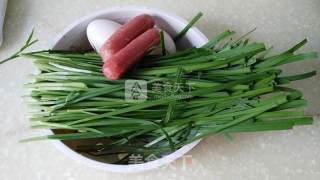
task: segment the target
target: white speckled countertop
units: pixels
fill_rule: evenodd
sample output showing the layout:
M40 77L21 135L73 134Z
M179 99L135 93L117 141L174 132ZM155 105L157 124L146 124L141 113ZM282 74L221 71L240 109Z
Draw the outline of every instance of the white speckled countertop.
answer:
M192 163L183 167L181 159L169 166L160 169L138 174L123 174L111 173L89 168L70 159L53 147L50 142L38 142L26 144L19 144L18 140L38 133L28 128L27 110L21 97L23 95L22 84L27 81L27 75L35 71L32 62L17 60L0 66L0 180L44 180L63 179L67 180L102 179L188 179L237 180L241 179L252 180L262 179L269 180L294 180L299 179L320 180L320 117L316 118L314 125L296 128L292 131L238 134L232 143L219 136L211 137L204 140L187 155L192 155ZM276 51L284 50L307 36L310 41L303 50L320 50L320 0L229 0L225 1L211 0L191 0L187 1L179 0L172 1L168 0L108 0L61 0L57 1L39 0L9 0L4 31L4 40L3 45L0 49L0 59L6 57L21 46L30 30L35 27L36 31L35 35L40 41L32 49L48 48L54 37L68 25L74 21L93 12L114 6L139 5L154 7L174 12L185 18L191 18L199 9L206 14L197 25L209 38L226 29L231 29L241 33L246 32L254 27L259 27L251 36L254 40L263 41L270 45L274 45ZM320 75L306 81L297 82L293 85L305 91L305 97L310 103L307 113L316 116L320 114ZM313 69L320 69L319 60L302 64L291 65L285 68L288 74L297 71L307 71Z

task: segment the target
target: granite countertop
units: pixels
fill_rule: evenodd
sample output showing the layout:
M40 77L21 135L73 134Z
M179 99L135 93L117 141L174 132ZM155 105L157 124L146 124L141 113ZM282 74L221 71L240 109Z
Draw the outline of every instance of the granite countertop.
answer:
M48 141L25 144L17 143L20 139L40 133L29 129L27 110L21 97L24 93L22 86L28 79L27 75L37 71L30 61L20 59L0 65L0 145L0 180L44 180L63 179L67 180L96 179L199 179L205 178L229 180L238 179L254 180L258 179L285 180L305 179L312 180L320 180L320 124L319 120L320 96L320 75L306 81L295 82L294 85L305 92L305 98L311 101L306 113L316 116L314 125L298 127L291 131L237 134L234 141L228 141L220 136L209 137L204 140L188 154L192 161L184 164L182 159L162 168L144 173L134 174L122 174L106 172L90 168L70 159L58 150ZM205 16L197 25L209 38L226 29L232 29L242 34L255 27L259 28L251 36L254 40L266 42L269 46L274 45L275 51L284 50L307 36L310 41L303 50L320 50L320 0L268 0L247 0L239 1L235 0L223 1L191 0L187 1L179 0L142 0L138 1L128 0L119 1L115 0L72 0L49 1L45 0L10 0L8 4L4 32L4 41L0 51L0 59L3 59L20 47L33 27L35 28L35 35L40 41L30 49L41 49L48 48L54 37L68 25L78 19L93 12L114 6L137 5L153 7L173 12L185 18L190 18L200 10L204 12ZM304 62L284 67L286 73L309 71L313 69L320 69L319 61Z

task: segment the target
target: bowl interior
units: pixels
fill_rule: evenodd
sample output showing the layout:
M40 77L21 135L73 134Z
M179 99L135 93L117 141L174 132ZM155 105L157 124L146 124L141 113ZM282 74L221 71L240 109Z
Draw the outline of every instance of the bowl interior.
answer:
M171 14L157 10L146 8L114 8L112 9L103 11L82 19L70 26L58 36L52 47L53 50L88 50L92 49L86 36L86 27L92 20L97 19L107 19L122 23L130 18L140 14L145 13L149 14L153 16L156 22L156 26L166 31L173 37L182 29L186 26L187 22L181 18ZM195 28L191 28L183 39L180 40L177 44L177 49L183 49L189 47L198 47L202 45L208 41L206 37L198 30ZM96 143L95 140L71 140L62 142L58 145L66 152L65 146L66 146L73 150L79 145ZM113 161L119 157L116 156L94 156L84 153L80 153L84 156L92 160L106 164L106 163L115 162ZM199 142L194 143L186 146L167 156L171 161L181 156ZM166 163L160 162L153 166L155 167ZM118 171L116 170L106 168L112 171ZM69 154L73 152L67 150ZM56 131L52 133L61 133ZM152 166L148 166L149 168ZM129 172L130 170L126 171Z

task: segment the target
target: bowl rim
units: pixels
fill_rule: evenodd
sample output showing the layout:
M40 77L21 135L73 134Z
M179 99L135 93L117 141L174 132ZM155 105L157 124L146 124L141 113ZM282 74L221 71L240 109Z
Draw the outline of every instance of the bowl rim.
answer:
M176 160L181 157L189 151L198 144L201 140L201 139L184 146L172 153L160 158L153 161L143 163L139 164L119 165L100 162L89 158L82 155L76 152L59 140L52 140L53 145L70 158L88 166L94 168L111 172L124 173L136 173L151 170L170 163ZM56 44L63 39L64 36L71 30L80 24L89 19L97 17L102 15L108 13L126 10L135 11L142 11L144 10L156 12L164 16L175 19L181 23L186 25L188 22L184 19L176 14L155 8L152 8L144 6L114 6L112 7L103 9L85 16L74 22L57 35L50 47L54 48ZM193 31L200 37L200 41L204 43L208 42L208 38L196 27L192 27L189 31ZM46 134L53 134L53 131L49 130L44 130Z

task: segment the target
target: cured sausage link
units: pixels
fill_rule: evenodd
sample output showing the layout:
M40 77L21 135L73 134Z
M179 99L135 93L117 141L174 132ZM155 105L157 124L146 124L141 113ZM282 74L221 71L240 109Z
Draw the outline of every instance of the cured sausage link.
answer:
M109 57L117 52L123 48L134 39L155 25L155 23L153 19L150 15L144 14L143 14L133 18L127 22L123 25L117 30L114 33L101 47L99 51L99 52L102 57L103 61L107 61Z
M103 72L106 77L111 80L116 80L120 78L126 71L140 60L152 46L158 45L160 41L160 35L158 30L154 28L148 30L133 40L126 46L115 54L113 55L104 63L103 68Z

